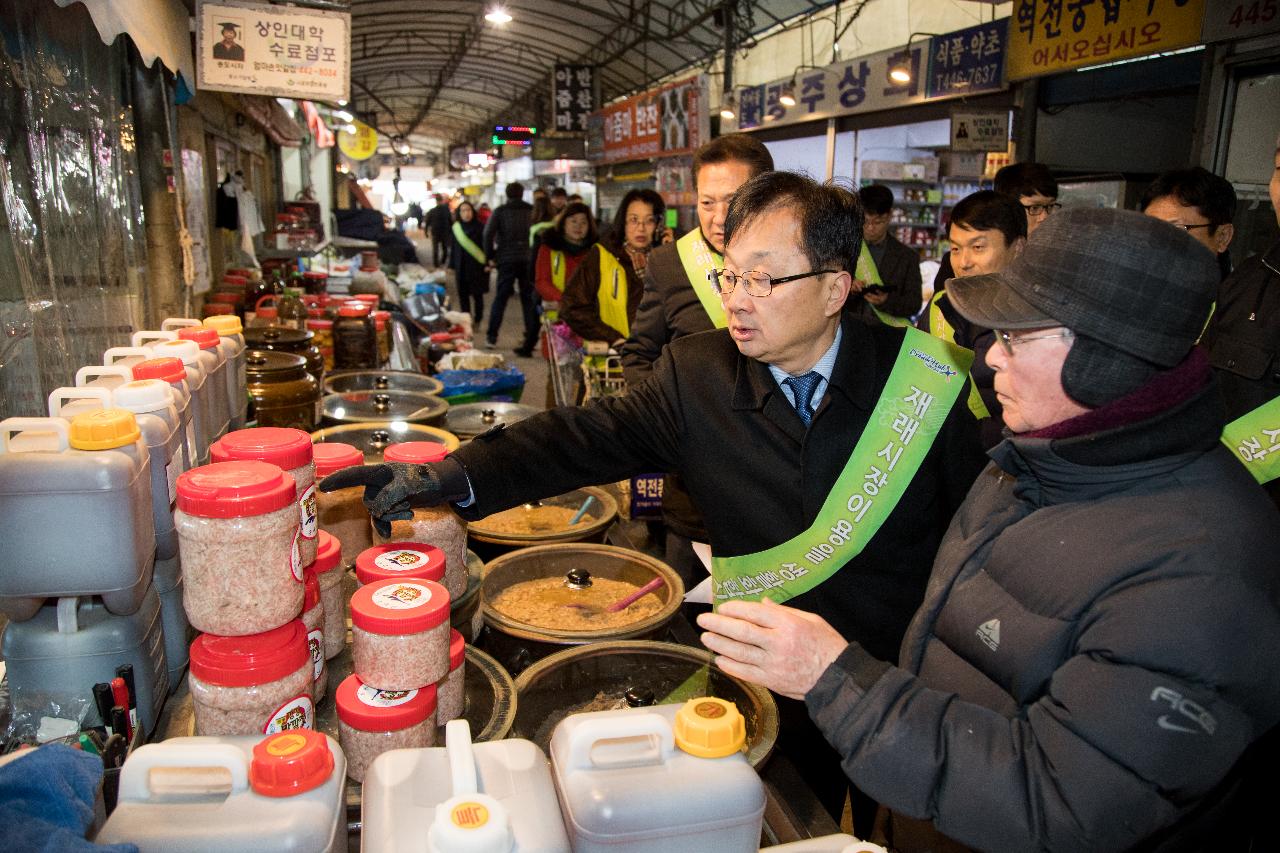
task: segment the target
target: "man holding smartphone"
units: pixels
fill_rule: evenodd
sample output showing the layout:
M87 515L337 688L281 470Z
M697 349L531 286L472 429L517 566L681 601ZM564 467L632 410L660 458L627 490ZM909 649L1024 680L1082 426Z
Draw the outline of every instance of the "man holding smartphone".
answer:
M891 190L884 185L873 184L858 190L865 214L863 237L883 281L879 286L859 279L853 281L854 290L861 293L865 301L880 312L903 318L912 317L920 311L922 300L922 282L920 272L920 259L917 253L895 238L890 232L891 215L895 199Z

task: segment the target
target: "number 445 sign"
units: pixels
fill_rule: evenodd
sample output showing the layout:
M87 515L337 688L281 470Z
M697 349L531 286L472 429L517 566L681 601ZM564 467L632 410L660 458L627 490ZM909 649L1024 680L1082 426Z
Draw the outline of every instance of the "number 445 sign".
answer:
M1280 31L1280 0L1206 0L1203 22L1202 39L1204 43L1245 38Z

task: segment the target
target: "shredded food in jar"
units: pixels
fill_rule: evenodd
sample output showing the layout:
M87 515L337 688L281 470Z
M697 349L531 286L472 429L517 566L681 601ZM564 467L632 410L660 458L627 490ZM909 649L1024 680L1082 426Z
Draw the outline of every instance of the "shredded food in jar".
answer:
M245 687L226 686L206 683L192 674L188 675L197 735L208 736L241 735L261 735L271 725L277 730L288 728L310 727L313 716L311 694L313 678L313 665L309 656L304 665L286 677L265 684ZM280 719L271 719L278 711Z
M664 602L654 593L647 594L621 611L611 613L604 608L635 592L639 587L632 583L593 576L591 586L581 589L568 587L563 577L548 577L515 583L499 592L489 603L493 609L510 619L530 625L555 630L586 631L619 628L648 618L661 610Z
M587 527L596 520L587 513L575 523L569 524L578 511L571 507L525 504L490 516L475 525L485 533L504 536L532 536L556 533Z
M369 766L381 754L389 750L431 747L435 745L435 715L431 714L422 723L391 731L366 731L354 728L342 720L338 720L339 741L347 761L347 776L357 782L362 782Z
M443 583L453 601L459 600L467 591L468 577L466 565L467 531L466 523L449 508L413 508L413 519L392 521L391 536L385 538L374 531L374 545L400 541L419 542L434 545L444 552L446 559L446 571Z
M465 663L450 671L446 677L437 684L437 717L440 724L463 716L465 705Z

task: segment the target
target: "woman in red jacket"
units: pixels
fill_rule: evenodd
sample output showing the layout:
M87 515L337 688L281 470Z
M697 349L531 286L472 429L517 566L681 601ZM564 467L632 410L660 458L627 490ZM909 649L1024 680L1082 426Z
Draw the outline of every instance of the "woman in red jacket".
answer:
M568 205L552 227L542 233L535 263L535 285L547 311L546 303L554 303L557 311L567 281L571 278L583 257L598 240L596 225L589 207L581 202Z

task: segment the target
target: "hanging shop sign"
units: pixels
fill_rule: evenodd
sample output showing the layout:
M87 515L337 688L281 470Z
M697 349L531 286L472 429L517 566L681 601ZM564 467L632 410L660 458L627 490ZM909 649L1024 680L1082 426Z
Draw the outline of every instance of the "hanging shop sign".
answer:
M698 75L661 86L607 107L591 115L587 123L587 159L595 163L609 163L689 154L709 139L708 102L706 76Z
M588 116L595 109L594 86L594 66L556 64L552 80L553 133L584 133L587 129Z
M339 149L347 156L354 160L361 161L369 159L376 153L378 142L378 133L371 127L358 120L352 120L349 124L350 130L345 128L337 134L337 141Z
M1199 43L1205 0L1102 0L1086 2L1055 0L1014 0L1008 60L1008 79L1017 80L1171 50Z
M1206 0L1202 31L1202 41L1207 43L1248 38L1280 31L1280 0Z
M975 152L1004 151L1008 148L1010 128L1009 110L989 111L957 110L951 114L951 137L950 152Z
M196 8L197 69L198 89L326 101L348 100L350 95L350 13L268 5L250 0L200 1Z
M926 96L930 99L998 91L1003 87L1005 48L1008 30L1008 17L930 39L929 73L926 82Z

